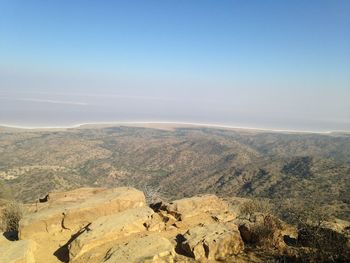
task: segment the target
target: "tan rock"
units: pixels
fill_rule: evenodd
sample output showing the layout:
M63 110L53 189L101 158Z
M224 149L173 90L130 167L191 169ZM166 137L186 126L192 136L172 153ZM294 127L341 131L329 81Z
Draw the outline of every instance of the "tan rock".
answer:
M12 241L10 241L6 238L4 236L0 231L0 246L5 245L11 242Z
M171 225L178 221L178 219L176 219L173 215L168 213L167 211L162 211L162 210L158 212L158 213L163 220L167 225Z
M187 231L184 235L184 241L181 246L182 246L183 250L187 252L189 256L191 256L198 261L205 262L209 260L224 260L231 256L236 255L244 249L244 245L237 227L232 224L215 223L207 225L201 225L193 228Z
M218 222L225 222L223 223L229 222L235 220L236 216L236 214L230 211L223 211L225 212L218 213L212 216L213 219Z
M221 212L228 211L229 207L227 203L214 195L204 195L206 196L195 197L178 200L172 202L163 206L162 209L166 211L170 214L174 216L176 219L181 220L195 216L202 213L215 212Z
M165 221L159 214L155 213L151 215L150 219L145 222L145 226L148 231L157 231L159 232L165 230L165 225L164 221Z
M70 258L73 262L85 253L99 246L101 246L109 242L120 239L129 235L144 231L146 231L145 223L150 220L152 215L154 214L153 210L148 207L144 207L140 208L130 209L113 215L101 217L93 222L88 228L89 229L76 238L70 245L69 250Z
M60 193L54 193L50 194L51 197L48 205L37 212L27 213L21 221L19 232L20 239L31 239L39 233L46 232L52 234L67 230L74 233L87 224L100 217L123 211L129 208L140 207L145 205L145 198L143 193L135 189L123 187L125 188L106 189L100 188L82 188L70 192Z
M145 262L160 263L170 263L174 262L174 254L175 256L174 248L170 241L166 238L162 237L158 234L155 234L147 236L141 238L135 239L125 244L121 244L117 246L110 250L109 254L105 256L106 260L104 262L112 263L116 262L121 263Z
M18 241L14 241L0 244L0 263L35 263L34 254L35 251L37 246L36 245L34 241L30 240L22 240Z
M78 232L90 223L100 217L114 214L130 208L141 207L145 206L145 198L143 193L135 189L125 187L121 188L110 189L100 188L83 188L61 193L51 193L49 201L38 205L37 213L33 208L26 212L20 223L19 235L21 239L30 239L35 241L39 247L35 255L36 262L46 262L44 263L59 262L68 258L68 241L73 238Z

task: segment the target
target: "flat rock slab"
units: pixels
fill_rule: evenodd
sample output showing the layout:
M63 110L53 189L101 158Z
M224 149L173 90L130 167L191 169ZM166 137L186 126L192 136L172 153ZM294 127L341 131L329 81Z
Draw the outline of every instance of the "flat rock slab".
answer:
M141 207L145 205L145 198L142 192L132 188L124 187L115 189L91 188L82 188L70 192L60 193L54 193L49 196L53 196L47 204L36 212L27 213L21 221L19 233L20 239L30 239L37 234L43 232L53 234L64 231L71 231L73 234L87 224L102 216L110 215L130 208Z
M0 263L35 263L34 257L34 253L37 247L34 241L30 240L21 240L19 241L5 242L0 245Z
M139 232L146 231L146 224L154 213L154 211L148 207L141 207L127 210L116 214L99 218L92 223L85 232L80 235L70 244L69 251L71 260L76 260L84 254L97 247L102 246L105 244Z
M230 224L217 223L213 223L214 224L196 226L187 231L183 236L184 240L181 245L182 249L190 256L197 260L204 262L208 260L217 260L221 261L226 260L228 257L239 254L244 248L244 244L241 238L240 233L236 225Z
M6 245L11 242L11 241L6 238L3 234L3 233L0 232L0 248L2 245Z
M174 201L168 204L165 204L161 209L165 210L176 218L182 220L201 214L211 212L218 212L222 213L229 210L229 207L227 203L214 195L203 195L205 196L192 197Z
M169 240L157 234L151 235L136 239L124 244L119 244L118 246L114 247L106 254L104 262L113 263L117 262L122 263L156 262L160 262L164 263L169 262L174 262L174 248Z

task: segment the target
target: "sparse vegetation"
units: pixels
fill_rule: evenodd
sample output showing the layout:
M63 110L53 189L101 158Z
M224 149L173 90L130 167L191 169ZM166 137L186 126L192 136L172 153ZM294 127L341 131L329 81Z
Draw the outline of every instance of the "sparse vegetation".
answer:
M250 222L240 226L240 230L243 237L247 243L264 248L283 248L283 238L282 234L283 226L278 218L282 218L296 228L298 234L297 238L291 238L289 237L285 240L290 247L287 254L282 257L283 262L312 262L348 262L350 259L349 234L345 229L342 231L331 229L329 223L334 219L332 208L324 209L314 196L302 203L291 200L282 200L278 206L272 207L270 203L266 200L259 200L253 199L244 203L240 207L240 217Z
M248 220L252 220L251 219L255 213L262 213L267 214L271 212L273 207L273 205L266 199L253 199L243 203L239 208L239 213L240 217L242 217Z
M250 232L250 238L248 243L254 244L254 245L270 249L271 248L277 249L281 249L283 242L283 238L281 234L282 225L279 219L269 214L263 216L262 220L258 221L251 225L249 230Z
M350 258L350 253L349 248L347 243L348 239L344 233L340 233L328 228L312 225L305 225L301 228L299 228L299 232L298 245L310 248L310 249L306 255L303 255L304 258L308 258L314 262L347 262Z
M9 200L13 198L13 195L9 187L10 186L5 185L4 183L0 181L0 199L4 199Z
M171 130L161 130L131 127L111 127L99 129L81 129L57 132L0 132L0 141L7 142L2 146L3 151L0 157L0 178L6 178L6 185L13 189L14 198L23 202L32 201L54 190L67 190L81 186L110 186L131 185L141 189L143 185L159 187L168 199L176 199L203 193L213 193L223 196L235 196L270 199L273 204L278 206L284 199L290 199L297 203L303 204L305 197L315 198L320 201L320 206L324 209L332 207L332 215L345 220L350 220L350 202L346 199L349 195L350 183L346 176L350 173L350 137L345 135L336 135L259 133L200 128L182 128Z
M8 203L2 211L1 220L3 226L2 227L5 232L18 232L19 224L20 221L23 215L23 210L22 205L16 202L13 201Z
M294 245L298 247L307 247L308 249L303 251L301 257L310 262L345 262L350 259L350 249L347 244L348 238L346 233L333 230L326 224L333 219L331 208L325 209L316 201L309 200L303 204L297 203L284 203L284 207L281 206L281 212L284 217L284 219L296 226L298 231L298 238Z
M317 200L322 201L321 207L333 207L333 215L346 220L350 220L350 202L346 199L349 195L350 183L346 176L350 173L350 137L345 135L336 135L260 133L201 128L182 128L171 130L161 130L131 127L111 127L99 129L80 129L56 132L0 132L0 141L4 142L0 160L0 176L13 191L15 198L23 202L32 201L53 190L67 190L81 186L109 186L131 185L141 189L143 185L160 187L168 199L176 199L203 193L215 193L221 196L237 196L253 198L268 198L276 205L280 204L281 200L290 199L297 203L304 203L304 197L316 192Z
M141 192L142 190L144 194L146 199L147 204L153 204L164 200L164 194L162 194L161 187L154 187L146 185L147 186L142 187Z
M344 239L339 232L325 231L327 222L335 217L345 220L350 220L350 181L347 177L350 173L350 136L342 134L333 135L261 133L201 128L182 128L171 130L161 130L131 127L112 127L99 129L74 129L64 132L32 131L24 132L0 132L0 139L2 150L0 157L0 198L11 198L10 187L17 201L29 202L56 190L66 190L84 186L95 186L110 187L128 185L138 188L145 193L148 204L163 200L172 200L204 193L214 193L223 197L235 196L253 199L240 207L240 217L254 223L254 215L259 213L276 215L283 220L297 226L300 238L295 241L297 251L302 246L307 246L305 251L309 258L339 259L345 254ZM255 244L262 244L266 241L274 240L274 233L278 232L278 224L272 220L255 225L251 230L262 240L255 240ZM9 229L16 229L16 223L11 223Z

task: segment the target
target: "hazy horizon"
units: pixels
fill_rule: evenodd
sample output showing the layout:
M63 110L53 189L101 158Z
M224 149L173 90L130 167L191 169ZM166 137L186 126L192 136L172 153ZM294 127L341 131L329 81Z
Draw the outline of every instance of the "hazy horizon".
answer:
M13 0L0 3L0 96L0 124L20 126L69 126L88 122L157 121L207 123L256 128L288 130L329 131L337 130L350 131L350 1L344 1L238 1L103 1L73 1L46 2Z

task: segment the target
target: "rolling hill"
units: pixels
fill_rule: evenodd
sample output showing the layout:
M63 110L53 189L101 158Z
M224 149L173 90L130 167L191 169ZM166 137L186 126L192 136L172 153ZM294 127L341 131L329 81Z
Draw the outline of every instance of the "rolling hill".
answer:
M5 188L11 190L16 199L26 202L34 200L53 190L68 190L84 186L100 186L104 187L131 186L141 189L147 188L159 191L165 198L176 199L203 193L213 193L222 197L232 196L269 198L276 204L287 201L323 207L338 217L346 220L350 220L350 136L346 134L281 133L264 131L238 130L200 127L177 127L169 129L118 126L112 127L83 127L63 130L11 130L1 129L0 134L0 179Z

